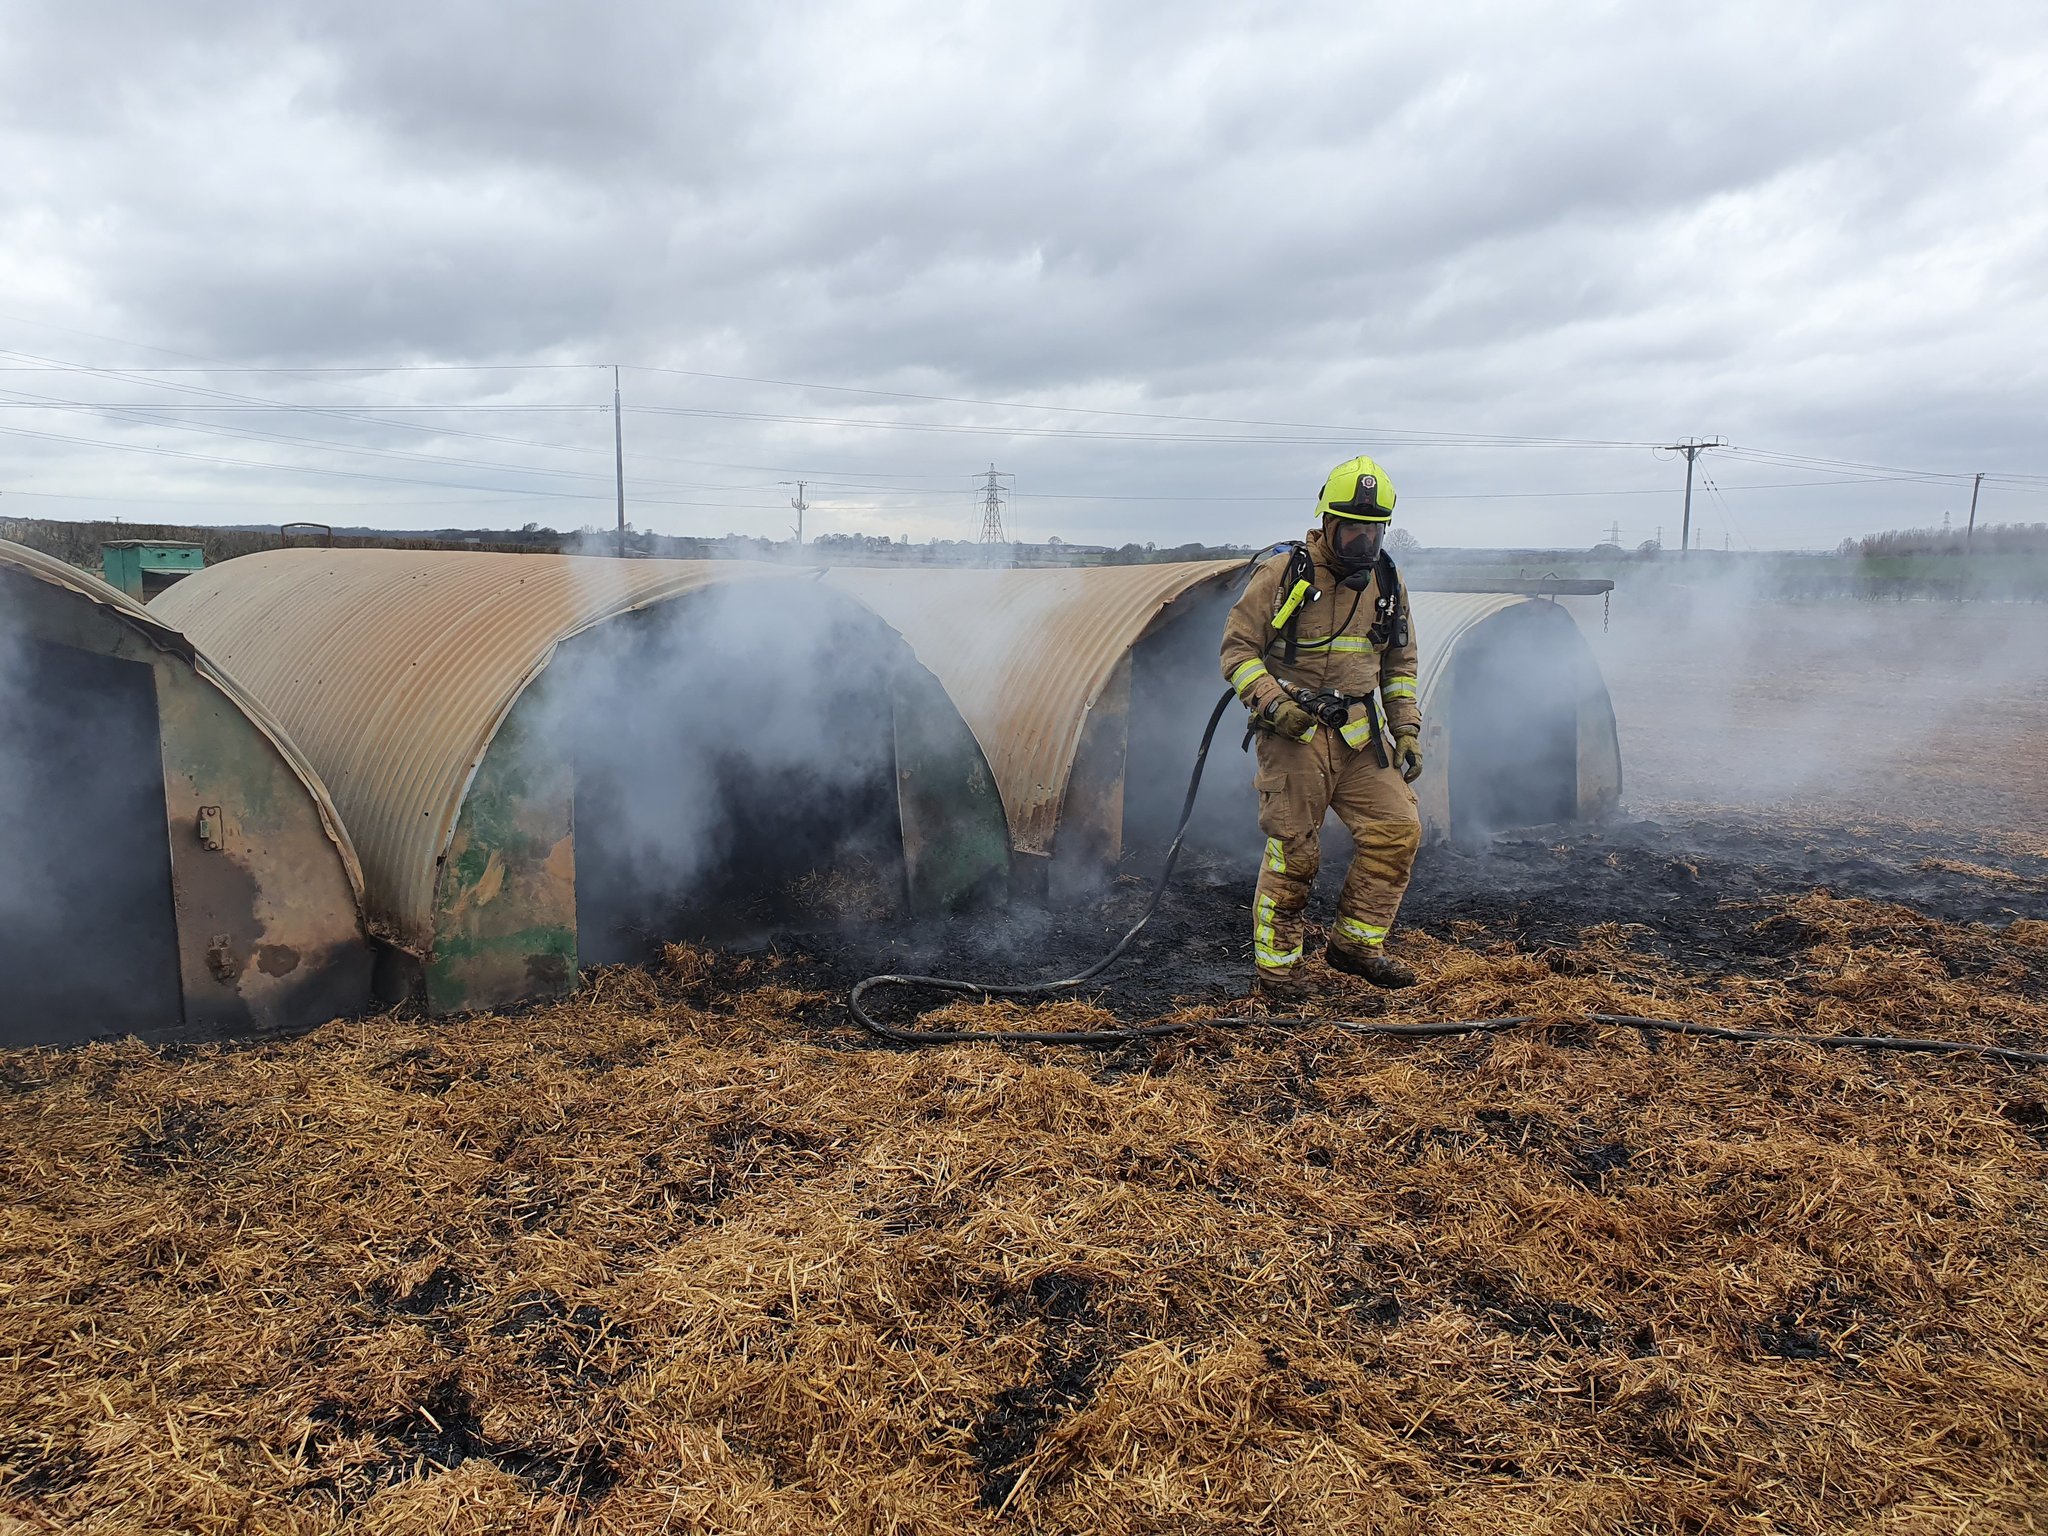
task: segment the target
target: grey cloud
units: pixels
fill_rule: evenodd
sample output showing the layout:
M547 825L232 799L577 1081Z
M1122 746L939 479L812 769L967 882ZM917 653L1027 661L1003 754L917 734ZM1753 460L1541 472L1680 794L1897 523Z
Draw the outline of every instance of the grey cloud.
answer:
M1637 439L1708 430L1800 451L1931 464L2030 463L2045 384L2025 337L2045 320L2043 231L2011 189L2041 184L2048 124L2023 82L2048 26L2021 4L1974 9L1968 40L1928 7L1724 6L1687 14L1586 5L1459 5L1369 18L1343 5L1145 7L500 5L22 7L0 60L0 154L37 172L0 195L0 274L36 318L218 359L280 361L626 359L737 373L1290 419ZM994 456L1038 486L1148 493L1302 486L1333 456L1326 447L1007 440L635 416L629 432L649 454L959 474ZM1445 538L1492 538L1506 524L1579 543L1604 504L1430 505L1423 489L1676 485L1649 455L1387 450ZM1002 413L636 378L640 398L771 413L1003 422ZM1259 509L1079 503L1042 509L1070 537L1234 537ZM402 377L372 385L418 398L588 401L589 380ZM778 491L733 493L734 512L649 509L642 520L678 530L781 527ZM1833 502L1786 498L1785 523L1823 544L1889 516L1883 501L1846 529ZM871 530L937 527L925 501L872 497ZM592 422L478 421L516 437L588 436ZM651 486L719 474L651 460L633 478ZM10 346L57 351L49 334L0 327ZM59 455L90 485L90 454Z

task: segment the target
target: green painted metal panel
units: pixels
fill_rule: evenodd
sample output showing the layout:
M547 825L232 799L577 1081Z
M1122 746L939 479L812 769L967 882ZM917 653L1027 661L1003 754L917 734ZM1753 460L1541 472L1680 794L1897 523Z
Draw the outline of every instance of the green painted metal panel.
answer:
M941 915L1002 897L1008 888L1010 847L1006 816L994 778L975 738L931 672L906 656L894 671L891 688L898 798L909 906L918 915Z
M483 1009L566 993L576 982L577 962L572 767L533 726L540 693L532 689L513 708L491 742L471 784L436 881L433 948L425 969L427 1005L434 1014Z

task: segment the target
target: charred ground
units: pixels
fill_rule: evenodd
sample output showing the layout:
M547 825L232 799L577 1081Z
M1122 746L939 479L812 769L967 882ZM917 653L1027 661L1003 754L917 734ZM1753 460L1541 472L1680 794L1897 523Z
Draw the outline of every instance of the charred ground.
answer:
M1901 906L1948 924L2001 927L2017 919L2048 918L2048 857L1935 827L1890 824L1824 825L1750 812L1508 833L1477 848L1438 843L1423 852L1401 917L1404 929L1551 957L1564 967L1586 929L1613 928L1630 950L1682 965L1697 975L1785 976L1799 965L1803 934L1783 908L1816 891ZM1084 970L1143 909L1158 862L1149 852L1127 860L1125 875L1097 906L1062 911L1027 909L947 924L782 927L759 933L742 950L785 957L808 984L837 990L876 972L937 974L998 982L1050 978ZM1125 961L1082 994L1126 1022L1149 1019L1176 1007L1225 1004L1244 995L1250 974L1249 909L1254 871L1239 862L1197 854L1185 858L1160 910ZM1328 916L1348 847L1328 847L1311 917ZM890 998L891 1018L906 1015L910 998ZM2036 973L2031 985L2048 996L2048 974Z
M1168 1013L1195 1026L1171 1041L1117 1050L881 1050L846 1022L843 983L873 968L1036 974L1079 967L1144 899L1141 881L1114 887L1099 909L908 933L850 925L595 972L570 1000L517 1015L341 1022L299 1039L171 1051L131 1043L0 1056L0 1512L28 1530L379 1532L568 1530L1301 1531L2008 1531L2048 1513L2039 1382L2048 1372L2048 1083L1991 1063L1670 1042L1570 1022L1592 1011L2034 1043L2048 1039L2048 946L2039 861L1934 834L1725 820L1681 827L1628 824L1429 855L1400 944L1424 977L1393 1018L1527 1014L1559 1022L1514 1036L1409 1044L1232 1017L1243 974L1243 877L1198 860L1136 955L1096 993L1034 1010L957 1001L933 1014L948 1025L1089 1028Z

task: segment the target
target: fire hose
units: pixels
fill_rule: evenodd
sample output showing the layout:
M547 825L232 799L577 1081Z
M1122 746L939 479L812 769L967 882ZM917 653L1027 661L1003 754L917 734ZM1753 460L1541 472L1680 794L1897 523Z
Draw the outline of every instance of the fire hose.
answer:
M1572 1021L1633 1028L1647 1036L1661 1033L1741 1043L1791 1043L1825 1048L1979 1056L2024 1066L2048 1066L2048 1053L1984 1043L1909 1036L1823 1035L1765 1029L1745 1029L1631 1015L1596 1013L1559 1017L1519 1015L1469 1020L1373 1023L1331 1017L1258 1015L1234 1016L1226 1021L1186 1019L1097 1030L923 1029L887 1024L866 1007L867 996L879 989L897 987L984 998L1044 997L1084 987L1120 961L1159 909L1180 856L1210 750L1223 714L1236 695L1226 690L1213 707L1197 751L1180 815L1147 903L1137 920L1102 958L1075 975L1041 982L989 983L914 974L878 974L859 981L848 994L847 1007L854 1020L873 1036L904 1047L969 1043L1036 1044L1113 1047L1185 1033L1211 1023L1282 1023L1294 1026L1332 1025L1352 1033L1397 1038L1439 1038L1546 1028Z
M966 996L1001 997L1046 996L1083 987L1121 959L1159 908L1180 855L1206 763L1219 723L1236 694L1226 690L1213 708L1198 748L1179 820L1148 901L1137 921L1101 959L1073 976L1038 983L981 983L932 976L887 974L868 977L852 987L846 1005L857 1022L874 1035L902 1045L934 1045L972 1042L1025 1043L1113 1046L1185 1032L1194 1026L1188 1020L1103 1030L1075 1031L906 1029L879 1021L863 1004L868 993L883 987L907 987Z

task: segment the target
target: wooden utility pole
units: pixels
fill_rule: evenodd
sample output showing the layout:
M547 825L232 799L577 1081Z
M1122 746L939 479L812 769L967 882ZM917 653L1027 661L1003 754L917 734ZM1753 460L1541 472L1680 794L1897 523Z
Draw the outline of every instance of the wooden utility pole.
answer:
M807 510L808 504L805 498L806 482L800 479L797 483L797 494L790 503L796 512L797 520L794 526L795 543L800 546L804 536L804 515Z
M1698 454L1708 449L1726 446L1726 438L1718 436L1710 440L1692 439L1666 446L1667 450L1684 454L1688 465L1684 502L1681 543L1681 556L1690 555L1690 508L1695 462Z
M614 376L615 476L617 530L616 535L616 550L618 557L623 558L626 553L626 526L623 484L623 452L621 398L619 378L619 366L614 364Z
M1972 496L1966 532L1966 553L1968 552L1974 535L1974 525L1979 493L1984 472L1978 472L1974 475Z

